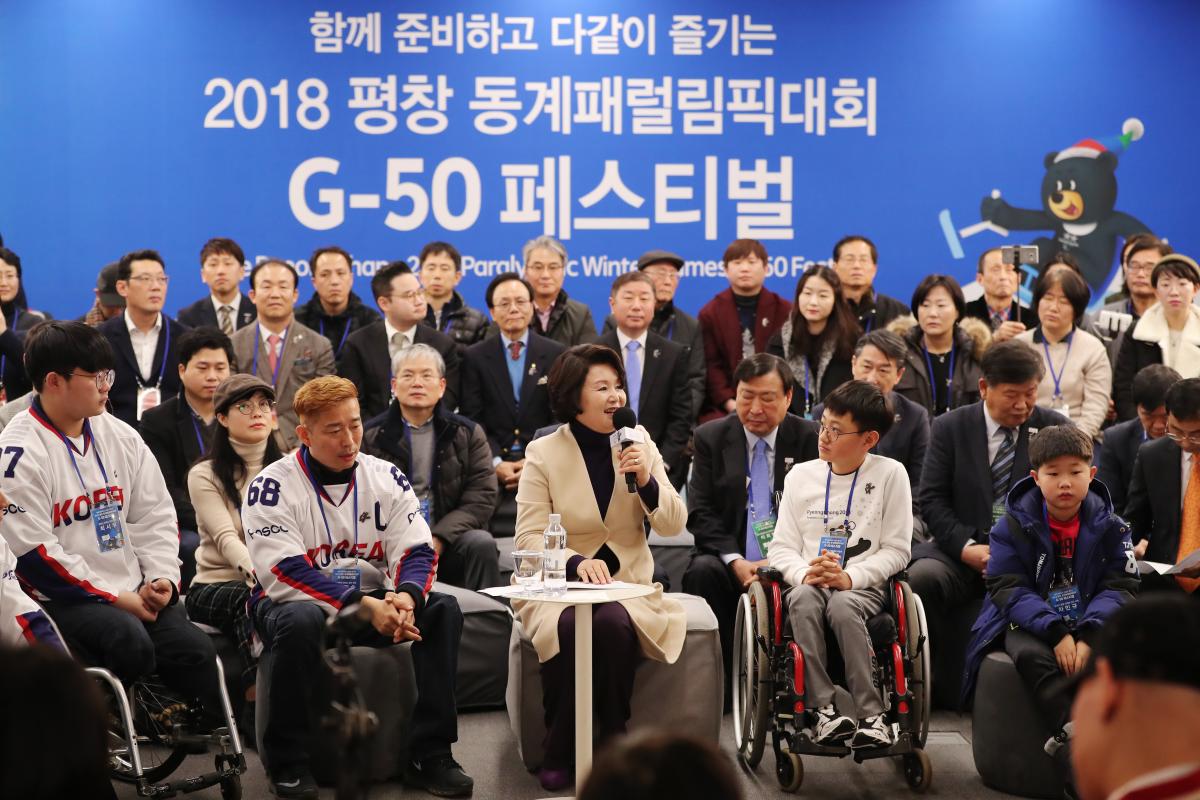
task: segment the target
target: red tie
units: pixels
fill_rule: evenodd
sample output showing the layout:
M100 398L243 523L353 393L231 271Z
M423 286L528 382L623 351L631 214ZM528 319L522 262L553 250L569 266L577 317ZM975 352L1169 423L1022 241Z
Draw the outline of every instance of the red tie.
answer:
M274 377L276 371L278 362L278 357L277 350L281 337L275 334L271 334L267 337L269 346L268 359L269 367Z
M510 356L513 361L519 360L523 342L519 341L513 341L508 346L510 352Z

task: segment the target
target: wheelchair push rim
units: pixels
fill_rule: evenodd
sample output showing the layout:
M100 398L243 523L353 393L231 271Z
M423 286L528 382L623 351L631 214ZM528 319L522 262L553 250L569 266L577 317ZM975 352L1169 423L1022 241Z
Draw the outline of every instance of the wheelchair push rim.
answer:
M760 582L754 582L740 598L735 626L733 667L733 712L734 732L740 760L749 768L756 767L764 754L770 698L766 695L770 679L770 669L767 640L770 635L766 594Z

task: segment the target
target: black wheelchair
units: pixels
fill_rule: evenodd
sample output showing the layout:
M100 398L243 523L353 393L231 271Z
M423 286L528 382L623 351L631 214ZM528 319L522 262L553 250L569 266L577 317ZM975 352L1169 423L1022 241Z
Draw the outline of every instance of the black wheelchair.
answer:
M217 665L225 725L209 733L198 733L200 710L176 695L152 676L126 686L107 669L92 667L86 669L105 688L109 704L109 773L112 779L136 785L138 797L164 798L219 785L222 799L237 800L242 797L241 776L247 768L241 742L226 689L222 664L218 658ZM173 781L167 780L190 754L205 753L216 750L214 771Z
M806 705L804 655L788 631L782 574L766 566L758 570L759 579L741 597L736 616L733 661L733 723L739 759L749 770L756 768L763 755L768 731L776 757L776 778L785 792L798 792L803 780L802 755L852 757L857 763L876 758L892 757L900 759L906 781L915 792L925 792L932 780L932 766L924 748L928 732L930 709L928 670L930 662L926 620L920 598L913 593L901 574L889 580L884 611L868 620L867 626L876 654L876 685L883 689L885 721L892 727L894 742L889 746L853 749L844 744L826 745L815 743L812 732L812 710ZM835 637L829 635L830 675L837 683L839 662Z

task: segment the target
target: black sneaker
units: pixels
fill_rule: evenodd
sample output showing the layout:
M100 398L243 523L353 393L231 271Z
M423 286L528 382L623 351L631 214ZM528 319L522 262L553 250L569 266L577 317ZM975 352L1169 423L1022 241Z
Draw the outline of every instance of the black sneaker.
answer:
M467 776L460 764L450 755L446 754L411 762L406 768L404 778L406 785L417 788L421 788L434 795L442 797L470 797L473 790L473 779Z
M273 794L280 798L304 798L310 800L318 799L318 787L312 776L307 769L297 768L290 770L282 770L279 775L274 776L270 787Z

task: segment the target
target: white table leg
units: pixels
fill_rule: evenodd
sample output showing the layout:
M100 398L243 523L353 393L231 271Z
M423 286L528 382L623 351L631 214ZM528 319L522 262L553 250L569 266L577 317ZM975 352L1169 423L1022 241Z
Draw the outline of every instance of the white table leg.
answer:
M574 606L575 610L575 758L576 782L577 790L583 786L591 766L593 747L592 628L592 606L586 602Z

